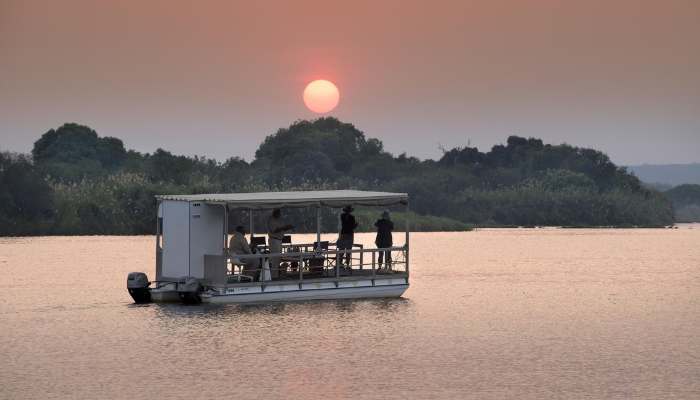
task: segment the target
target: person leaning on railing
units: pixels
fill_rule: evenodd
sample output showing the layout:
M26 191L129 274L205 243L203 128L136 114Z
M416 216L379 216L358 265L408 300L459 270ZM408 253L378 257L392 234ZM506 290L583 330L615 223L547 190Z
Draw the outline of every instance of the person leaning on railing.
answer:
M377 248L388 248L393 246L392 232L394 228L394 225L390 218L389 210L384 210L380 218L374 224L377 229L377 235L375 241ZM386 250L384 251L379 251L378 260L379 268L381 268L385 260L387 268L391 268L392 259L390 250Z

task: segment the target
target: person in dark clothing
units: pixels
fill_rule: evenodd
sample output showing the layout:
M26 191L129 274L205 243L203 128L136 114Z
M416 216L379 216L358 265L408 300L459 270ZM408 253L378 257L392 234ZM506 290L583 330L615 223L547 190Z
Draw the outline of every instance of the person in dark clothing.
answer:
M382 214L381 218L376 221L374 225L377 229L377 234L375 242L378 249L393 247L393 243L392 232L394 228L394 224L390 219L389 211L385 210ZM391 258L391 250L387 250L383 251L379 251L378 261L380 270L385 260L387 269L391 268L392 259Z
M343 212L340 217L341 227L339 237L336 244L338 250L352 250L354 239L354 231L358 225L354 217L351 213L354 209L349 205L343 208ZM346 259L345 263L349 268L351 265L351 253L346 253L345 255L339 254L337 260L338 266L340 266L344 257Z

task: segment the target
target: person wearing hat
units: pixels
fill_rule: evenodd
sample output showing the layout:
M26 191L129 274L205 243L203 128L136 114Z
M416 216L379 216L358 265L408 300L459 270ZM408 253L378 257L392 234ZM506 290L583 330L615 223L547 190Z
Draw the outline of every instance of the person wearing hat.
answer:
M348 205L343 208L343 212L340 217L341 227L339 237L336 244L338 250L352 250L354 239L354 231L358 225L353 215L351 214L354 210L351 205ZM351 253L347 253L343 254L339 254L336 262L340 268L343 258L345 258L345 263L349 268L351 265Z
M393 243L392 232L394 228L394 225L390 218L389 210L384 210L380 218L374 224L377 229L377 235L375 241L376 246L380 249L392 247ZM385 260L387 269L391 268L391 250L386 250L384 251L379 251L378 260L380 270Z

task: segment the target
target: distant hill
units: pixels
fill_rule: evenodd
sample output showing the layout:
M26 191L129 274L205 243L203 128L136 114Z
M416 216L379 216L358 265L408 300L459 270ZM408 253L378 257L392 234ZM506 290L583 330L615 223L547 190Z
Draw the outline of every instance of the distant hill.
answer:
M690 164L674 164L652 165L645 164L627 167L629 171L635 174L641 181L652 184L657 184L657 183L675 186L683 184L700 184L700 163L692 163Z
M673 203L675 219L678 222L700 222L700 185L694 184L683 184L665 192L666 197Z

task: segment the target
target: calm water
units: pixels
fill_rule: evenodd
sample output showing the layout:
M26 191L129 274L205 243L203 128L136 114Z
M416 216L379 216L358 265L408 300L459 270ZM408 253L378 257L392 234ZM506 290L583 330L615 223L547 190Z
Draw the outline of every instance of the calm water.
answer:
M411 289L399 300L346 301L252 306L133 306L125 288L126 273L138 269L154 276L154 240L150 237L67 237L0 239L0 398L240 398L426 399L487 398L700 398L700 226L670 230L582 230L548 229L483 230L469 233L429 233L412 235Z

